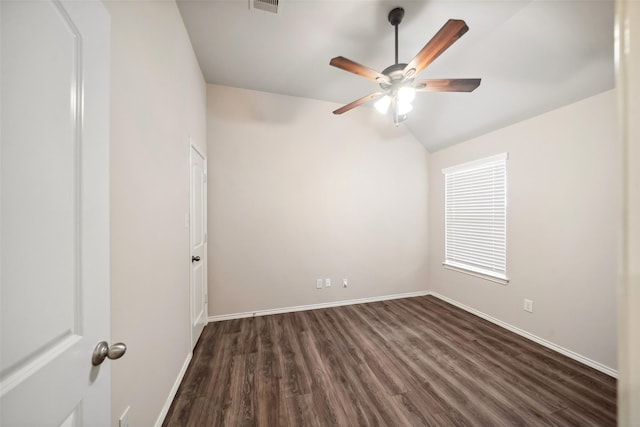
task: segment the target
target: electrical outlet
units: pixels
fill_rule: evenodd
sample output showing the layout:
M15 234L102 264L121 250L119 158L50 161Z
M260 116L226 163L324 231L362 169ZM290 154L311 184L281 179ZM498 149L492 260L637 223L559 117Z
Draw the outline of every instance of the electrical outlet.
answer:
M316 289L322 289L323 285L323 280L321 279L317 279L316 282Z
M129 412L130 408L128 405L127 407L119 419L119 427L130 427L129 418Z
M343 288L349 287L348 286L348 279L346 278L344 278L342 284L343 282Z
M331 287L331 280L330 278L326 278L325 281L325 287Z
M524 299L523 309L528 312L533 312L533 301L529 299Z

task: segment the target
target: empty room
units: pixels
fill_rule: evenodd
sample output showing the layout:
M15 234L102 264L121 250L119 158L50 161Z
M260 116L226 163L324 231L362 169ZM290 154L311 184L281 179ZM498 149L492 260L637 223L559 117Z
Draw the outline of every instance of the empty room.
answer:
M632 426L640 424L638 286L640 131L639 127L640 7L634 1L523 1L133 0L1 0L0 5L2 56L2 241L0 426L494 426Z

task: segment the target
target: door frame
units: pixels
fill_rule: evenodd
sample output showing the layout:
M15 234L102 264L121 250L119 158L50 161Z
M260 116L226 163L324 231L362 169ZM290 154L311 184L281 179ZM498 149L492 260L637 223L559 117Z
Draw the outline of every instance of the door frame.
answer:
M619 120L618 129L622 148L623 210L622 217L618 293L618 359L619 365L618 388L618 422L620 426L631 426L640 424L640 328L639 324L640 292L640 195L637 184L639 176L640 154L640 128L637 121L637 116L640 111L640 82L637 77L640 66L640 48L633 43L640 40L640 5L636 1L616 0L615 48L616 84Z

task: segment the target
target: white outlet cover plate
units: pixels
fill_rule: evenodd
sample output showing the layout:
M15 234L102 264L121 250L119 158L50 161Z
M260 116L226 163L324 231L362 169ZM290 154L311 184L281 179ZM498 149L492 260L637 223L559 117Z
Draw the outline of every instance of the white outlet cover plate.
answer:
M529 312L533 312L533 302L534 301L527 299L524 300L524 305L523 307L525 311Z

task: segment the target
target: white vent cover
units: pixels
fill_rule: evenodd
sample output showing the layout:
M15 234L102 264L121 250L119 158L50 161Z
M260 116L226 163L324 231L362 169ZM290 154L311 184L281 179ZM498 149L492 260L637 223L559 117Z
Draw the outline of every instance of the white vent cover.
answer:
M268 12L277 13L279 0L253 0L253 4L255 9L258 9L263 10Z

